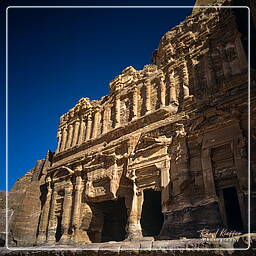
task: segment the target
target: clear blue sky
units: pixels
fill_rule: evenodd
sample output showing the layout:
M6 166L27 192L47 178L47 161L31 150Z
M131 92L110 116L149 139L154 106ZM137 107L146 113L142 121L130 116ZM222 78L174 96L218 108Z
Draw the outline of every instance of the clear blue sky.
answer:
M142 69L144 65L149 64L152 53L156 48L162 35L190 15L192 9L27 9L9 9L9 100L9 175L8 180L10 189L17 178L22 176L29 170L35 166L36 160L44 158L48 149L55 151L57 143L56 134L60 116L73 106L82 97L88 97L92 99L99 99L103 96L108 94L108 83L126 67L130 65L137 69ZM4 48L5 44L4 23L4 4L1 8L1 85L1 169L0 190L5 190L5 149L4 145L5 137L5 68L4 64L5 58ZM194 5L194 0L173 1L100 1L72 1L73 5L141 5ZM70 1L20 1L7 2L5 5L48 5L68 5Z

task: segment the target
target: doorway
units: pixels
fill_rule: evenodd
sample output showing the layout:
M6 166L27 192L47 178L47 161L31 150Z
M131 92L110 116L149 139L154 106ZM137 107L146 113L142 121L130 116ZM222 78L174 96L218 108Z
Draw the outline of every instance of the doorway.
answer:
M150 236L154 236L154 237L158 236L161 230L163 224L164 218L162 213L161 200L161 192L150 189L151 190L144 190L144 200L142 210L141 221L142 233L144 237Z
M60 239L62 235L62 230L61 223L62 219L61 216L57 216L57 226L55 236L55 237L57 243Z
M243 227L241 213L238 198L236 188L234 187L229 187L231 188L227 188L223 189L223 196L225 208L227 224L227 226L230 230L237 231L242 231L243 229Z
M119 198L118 200L99 203L102 210L104 223L103 224L102 235L101 242L116 241L122 241L125 239L126 233L125 229L127 221L127 211L124 198Z

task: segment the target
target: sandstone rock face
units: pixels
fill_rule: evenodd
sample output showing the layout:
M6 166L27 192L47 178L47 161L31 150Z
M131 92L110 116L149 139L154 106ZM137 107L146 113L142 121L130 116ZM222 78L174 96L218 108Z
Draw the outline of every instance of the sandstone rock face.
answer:
M33 245L35 241L37 229L40 213L41 202L40 201L40 190L39 181L31 182L32 177L34 169L32 169L23 177L19 179L11 190L8 194L8 228L9 245L14 246L18 245L29 246ZM0 231L1 238L4 244L6 231L5 221L6 217L5 198L5 193L1 193L1 198L0 199L2 203L0 211L0 216L1 220ZM4 199L2 196L4 194Z
M4 246L5 242L6 226L6 192L4 191L0 191L0 246Z
M9 229L10 234L11 238L10 243L12 245L18 245L29 246L33 245L33 241L35 241L39 218L40 214L41 207L40 200L40 191L39 182L32 181L34 182L29 183L21 201L19 202L19 206L15 209Z
M158 48L152 55L153 64L147 65L141 70L136 70L131 66L126 68L110 84L110 94L99 100L91 100L82 97L77 104L61 117L58 132L58 145L55 153L48 152L45 160L38 161L35 168L17 184L10 193L14 195L12 204L14 213L10 227L11 244L22 245L77 245L113 241L145 241L200 237L201 229L208 229L210 233L224 227L242 233L248 231L248 153L247 149L248 137L248 65L246 49L243 43L246 36L237 25L237 19L235 11L231 9L205 9L190 16L183 22L169 31L161 38ZM252 127L256 126L255 81L255 70L251 71L251 105ZM255 128L251 132L253 151L255 153ZM256 161L255 154L251 157L251 168L255 171ZM255 177L252 176L252 198L255 198ZM255 212L253 204L251 210Z
M35 168L33 168L28 172L23 177L18 179L16 183L8 193L8 207L7 211L8 219L8 246L30 246L35 245L39 219L41 211L41 184L44 183L43 179L44 168L48 168L49 164L49 158L50 152L47 153L46 159L37 161ZM0 191L0 242L2 246L5 244L6 236L6 191ZM42 180L39 179L42 177Z

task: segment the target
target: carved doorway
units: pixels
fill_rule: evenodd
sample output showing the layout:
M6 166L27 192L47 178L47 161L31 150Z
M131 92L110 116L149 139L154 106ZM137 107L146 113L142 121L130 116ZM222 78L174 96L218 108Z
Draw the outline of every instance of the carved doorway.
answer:
M57 216L57 226L55 236L55 237L57 243L60 239L62 235L62 231L61 224L62 218L61 216Z
M145 190L143 191L144 195L144 200L142 210L141 221L142 233L144 237L157 237L159 234L161 230L163 224L164 218L162 213L161 200L161 192L150 189L151 190Z
M234 187L231 187L223 189L223 196L225 208L226 217L227 225L228 229L235 231L242 231L243 229L243 227L241 213L238 198L236 188Z
M102 237L101 242L116 241L122 241L125 239L126 233L125 229L127 221L127 211L124 198L119 198L118 200L112 201L108 201L100 203L103 214L103 221Z

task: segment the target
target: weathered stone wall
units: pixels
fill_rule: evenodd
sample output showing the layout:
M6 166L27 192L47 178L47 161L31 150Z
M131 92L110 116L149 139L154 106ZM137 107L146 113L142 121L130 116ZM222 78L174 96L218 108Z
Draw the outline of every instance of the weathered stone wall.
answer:
M40 187L40 182L34 178L37 168L35 167L25 174L26 175L16 181L15 185L12 188L8 193L8 213L9 233L8 237L9 242L9 246L31 246L35 243L36 239L36 235L37 231L39 218L41 210L41 203L40 198L41 194ZM1 204L0 215L1 220L0 223L0 232L3 243L5 243L6 229L5 223L6 221L6 192L1 190L0 197Z
M0 246L4 246L5 241L6 225L6 191L0 191Z
M41 195L39 183L38 181L33 181L25 185L27 186L26 190L23 194L18 206L14 208L14 213L11 221L9 230L10 234L10 238L9 245L17 245L30 246L34 244L36 239L36 235L41 208L40 195ZM17 199L15 192L10 192L13 194L10 196L15 202Z
M243 229L247 230L247 157L246 148L247 134L246 129L247 107L244 103L247 98L247 58L242 42L243 35L238 30L234 13L229 9L205 9L188 18L182 23L166 33L161 39L158 48L153 55L154 64L146 65L141 71L128 67L110 83L110 94L99 101L92 101L83 97L75 107L61 117L58 135L59 143L52 162L46 173L47 189L45 193L46 200L41 215L38 243L84 243L99 241L104 232L105 218L97 204L102 202L124 198L127 211L126 240L142 240L141 214L144 201L144 191L151 189L161 192L161 205L165 220L158 239L164 239L199 236L199 230L205 228L212 230L222 227L228 226L228 218L225 210L223 190L227 187L233 187L237 192ZM85 227L81 223L81 219L87 219ZM62 229L59 240L55 236ZM98 238L90 240L91 233ZM67 210L66 205L72 206L72 210ZM82 212L83 204L88 208ZM93 224L89 225L90 219Z

